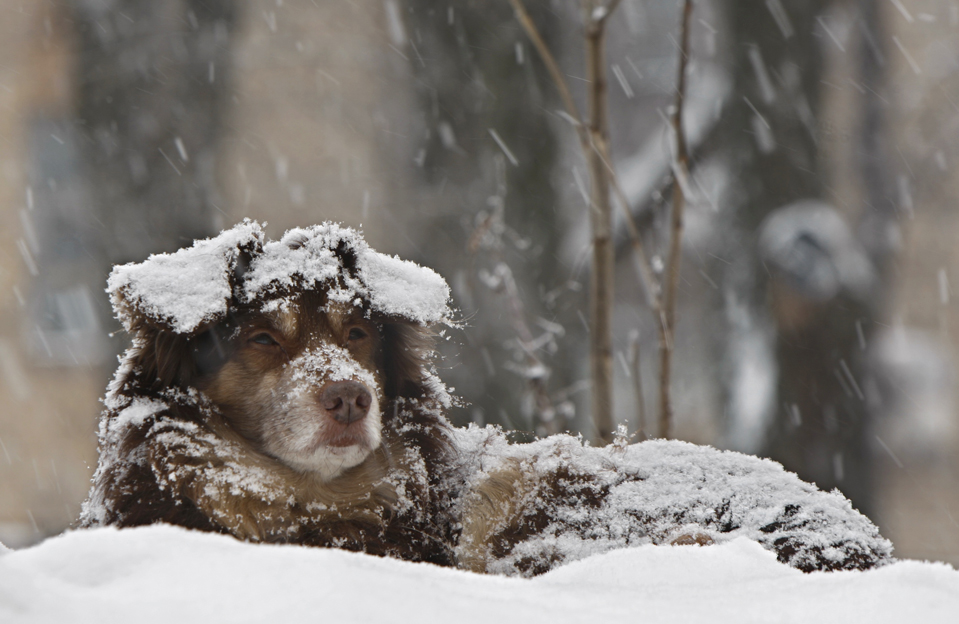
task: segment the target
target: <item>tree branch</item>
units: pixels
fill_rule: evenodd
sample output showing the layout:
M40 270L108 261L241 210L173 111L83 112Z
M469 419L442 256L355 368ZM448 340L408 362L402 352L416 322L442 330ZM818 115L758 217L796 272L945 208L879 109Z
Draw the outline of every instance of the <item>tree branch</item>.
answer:
M614 13L622 0L611 0L605 6L600 7L598 11L594 11L593 15L589 16L595 25L603 25L610 15Z
M630 342L629 361L633 385L634 397L636 402L637 424L637 431L640 441L645 441L648 437L646 430L646 415L644 394L642 385L641 370L640 343L640 335L638 331L632 331L629 338Z
M610 177L600 148L593 147L605 145L608 134L608 115L605 46L605 22L591 18L597 4L595 0L583 0L585 29L586 77L589 87L587 94L588 143L583 147L591 181L591 208L589 212L592 240L592 256L590 282L590 352L592 417L602 440L608 443L613 441L613 358L612 333L615 261L612 236L612 211L610 193Z
M610 193L612 187L623 210L635 254L637 268L644 285L650 307L657 318L663 318L660 289L644 250L638 228L633 221L628 202L620 185L609 154L605 44L605 27L607 19L620 6L621 0L582 0L585 26L588 118L581 115L555 59L526 10L522 0L510 0L517 18L537 50L558 90L568 114L573 120L589 170L591 183L590 218L593 253L590 286L590 350L592 417L601 438L608 442L613 439L612 354L612 329L613 279L615 261Z
M682 11L680 35L680 52L675 105L671 121L675 140L673 202L671 220L671 237L665 277L660 333L660 413L659 434L663 439L671 436L672 408L670 391L671 363L674 346L675 312L681 257L681 243L685 202L683 183L688 177L688 156L682 120L686 83L686 72L689 55L689 26L693 0L684 0Z
M639 230L631 213L628 200L620 184L618 176L612 163L607 142L600 139L593 145L593 149L598 149L605 165L610 175L610 180L622 211L633 250L636 268L645 287L647 298L647 303L655 316L659 318L662 306L661 299L661 286L655 277L654 272L645 251Z
M588 135L583 118L580 113L574 99L554 57L540 34L538 29L526 10L522 0L509 0L519 21L533 44L546 67L559 93L567 112L576 121L575 126L584 151L588 149L589 144Z

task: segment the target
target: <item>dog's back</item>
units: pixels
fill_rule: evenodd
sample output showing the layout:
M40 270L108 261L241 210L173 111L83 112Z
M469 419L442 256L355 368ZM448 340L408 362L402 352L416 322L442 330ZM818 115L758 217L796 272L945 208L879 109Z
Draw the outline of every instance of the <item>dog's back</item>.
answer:
M456 432L460 453L471 457L470 486L457 504L463 527L456 554L460 566L476 571L525 576L539 575L561 564L613 549L646 544L705 545L747 536L775 553L780 561L804 571L865 569L891 561L892 546L869 519L857 512L839 492L825 493L772 461L677 441L649 441L629 446L624 439L604 448L591 448L578 438L559 434L530 444L512 445L499 430L474 428Z

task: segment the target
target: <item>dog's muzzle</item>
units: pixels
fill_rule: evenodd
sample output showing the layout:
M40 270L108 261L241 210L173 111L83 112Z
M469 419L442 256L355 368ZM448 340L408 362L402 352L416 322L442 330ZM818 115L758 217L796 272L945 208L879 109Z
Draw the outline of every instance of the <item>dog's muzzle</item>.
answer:
M338 381L327 384L321 393L319 400L320 404L330 418L341 424L346 426L363 419L368 415L372 400L372 395L365 385L356 381Z

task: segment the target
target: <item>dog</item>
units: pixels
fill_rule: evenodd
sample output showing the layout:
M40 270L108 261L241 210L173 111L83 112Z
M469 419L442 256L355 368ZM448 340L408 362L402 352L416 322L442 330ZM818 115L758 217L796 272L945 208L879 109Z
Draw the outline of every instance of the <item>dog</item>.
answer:
M710 544L746 535L776 553L780 561L806 571L868 568L891 560L891 544L837 492L823 493L770 461L677 442L653 441L629 445L624 435L607 448L593 448L573 436L557 435L529 444L509 444L503 431L489 427L453 428L444 415L455 404L432 365L436 327L455 324L447 283L432 270L371 250L357 231L331 223L290 230L278 241L267 240L259 223L248 221L177 252L114 268L107 285L115 311L132 341L108 390L99 431L100 459L79 525L130 527L162 522L232 535L242 540L333 547L490 573L531 576L594 553L641 544Z
M452 564L448 489L439 486L452 452L445 413L452 399L430 369L431 341L430 326L449 317L447 283L428 269L372 251L355 231L330 224L288 232L280 241L267 242L258 223L247 221L220 235L170 255L156 255L142 263L116 267L108 283L112 303L132 342L107 393L99 434L100 459L92 490L81 514L81 526L135 526L160 522L230 534L244 540L329 546L447 565Z

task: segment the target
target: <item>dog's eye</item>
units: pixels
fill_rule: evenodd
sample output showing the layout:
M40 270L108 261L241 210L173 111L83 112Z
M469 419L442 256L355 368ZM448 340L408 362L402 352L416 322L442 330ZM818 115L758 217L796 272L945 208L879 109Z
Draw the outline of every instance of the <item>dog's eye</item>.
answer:
M277 342L269 333L265 332L261 332L256 334L250 338L250 342L261 345L268 346L278 346Z
M356 327L350 329L348 336L348 340L352 341L359 340L366 338L368 334L364 330Z

